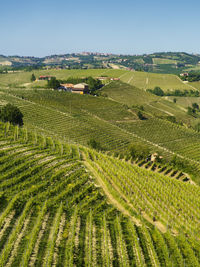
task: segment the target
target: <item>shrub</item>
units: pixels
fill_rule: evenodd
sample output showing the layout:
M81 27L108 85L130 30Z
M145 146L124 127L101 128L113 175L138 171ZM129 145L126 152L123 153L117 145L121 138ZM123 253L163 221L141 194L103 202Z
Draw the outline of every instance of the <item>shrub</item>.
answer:
M19 108L11 104L7 104L2 108L0 113L0 117L3 122L9 122L15 125L19 125L22 126L23 124L23 115Z
M142 120L146 119L140 110L139 112L138 110L137 115L140 120Z
M52 77L49 81L48 79L47 88L51 88L56 89L59 87L60 87L60 82L54 77Z
M102 148L99 142L98 142L94 139L90 139L88 142L88 146L92 147L94 149L98 150L102 150Z
M128 150L128 154L134 159L138 158L139 159L144 159L142 158L146 159L149 156L150 152L148 147L144 145L135 143L130 145Z

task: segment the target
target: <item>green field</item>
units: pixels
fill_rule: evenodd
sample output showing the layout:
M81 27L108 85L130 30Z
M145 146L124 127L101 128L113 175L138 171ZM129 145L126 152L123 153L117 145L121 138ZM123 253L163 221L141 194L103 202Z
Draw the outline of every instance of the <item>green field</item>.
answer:
M200 196L198 187L149 170L142 169L136 165L102 154L88 148L67 143L33 133L26 130L0 123L0 160L1 164L0 191L0 266L106 266L178 266L184 266L196 267L200 265L200 246L198 238L199 232L199 202Z
M180 90L184 90L186 89L190 91L191 87L181 81L178 76L169 74L158 74L143 72L127 72L127 74L123 75L121 78L122 81L135 86L141 89L153 89L157 86L161 87L164 91L170 90L174 90L178 89Z
M143 106L144 111L147 115L159 117L173 116L177 118L178 121L189 125L192 124L195 119L187 114L187 106L179 105L179 101L176 103L172 102L175 97L159 97L155 95L149 93L143 90L125 83L119 82L113 82L102 88L102 94L106 94L109 98L116 101L127 105L130 107L137 105L138 106ZM182 98L177 98L180 99Z
M176 60L161 58L153 58L153 63L156 64L175 64L178 62Z
M147 92L143 90L125 83L119 82L113 82L103 87L102 92L108 95L108 97L118 102L126 104L131 107L133 105L143 105L152 101L155 101L159 99L160 98Z
M34 73L37 79L39 76L46 75L50 75L54 76L58 79L62 79L64 80L70 77L86 77L90 76L95 77L102 76L115 77L119 77L125 73L127 72L123 70L101 69L79 70L56 70L50 69L52 70L35 70L31 72L27 72L21 71L23 72L4 74L0 74L0 86L7 87L7 86L12 87L29 87L36 86L38 82L37 81L32 83L31 84L30 80L32 73ZM39 87L41 84L40 83L39 81Z
M189 85L196 88L196 89L200 90L200 82L192 82L187 84Z

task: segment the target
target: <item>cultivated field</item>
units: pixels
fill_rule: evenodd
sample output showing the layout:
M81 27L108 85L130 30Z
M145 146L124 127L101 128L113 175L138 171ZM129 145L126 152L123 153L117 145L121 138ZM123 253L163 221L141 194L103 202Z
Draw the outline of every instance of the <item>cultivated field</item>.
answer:
M175 64L178 62L176 60L161 58L153 58L153 63L156 64Z
M23 111L25 125L37 131L61 138L67 141L74 142L80 144L87 145L90 140L94 139L99 142L103 150L114 152L125 152L131 143L142 143L148 145L152 152L159 151L165 158L169 159L176 153L180 156L190 161L193 165L197 175L193 178L199 183L199 167L200 159L199 148L200 144L199 139L199 133L168 121L150 116L147 120L142 121L138 119L134 109L129 109L122 104L105 98L82 95L84 96L63 92L57 92L49 90L19 90L15 89L8 91L2 91L1 96L1 101L12 103L18 106ZM156 103L149 105L150 110L157 110ZM161 109L166 110L164 103Z
M129 107L138 106L143 106L145 114L152 116L161 117L172 116L176 117L178 121L189 125L193 124L197 120L187 114L187 106L182 106L178 100L182 98L177 98L177 103L174 103L173 100L176 97L159 97L143 90L125 83L119 82L113 82L102 88L102 93L107 95L110 98L118 102L128 105ZM194 101L192 97L190 101Z
M161 87L164 91L171 90L177 90L175 89L183 90L188 89L190 91L191 87L181 81L178 76L169 74L156 74L144 72L127 72L127 74L123 75L121 78L121 80L131 85L133 85L139 88L144 89L153 89L157 86Z

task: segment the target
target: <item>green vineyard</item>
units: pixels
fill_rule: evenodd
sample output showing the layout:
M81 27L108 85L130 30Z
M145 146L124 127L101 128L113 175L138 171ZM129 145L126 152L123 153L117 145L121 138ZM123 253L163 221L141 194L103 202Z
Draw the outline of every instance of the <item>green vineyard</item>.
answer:
M200 243L198 238L199 234L200 209L199 205L200 193L197 186L173 178L146 168L139 166L144 164L134 164L108 156L85 147L63 142L59 140L22 129L0 123L0 202L0 266L125 266L200 266Z

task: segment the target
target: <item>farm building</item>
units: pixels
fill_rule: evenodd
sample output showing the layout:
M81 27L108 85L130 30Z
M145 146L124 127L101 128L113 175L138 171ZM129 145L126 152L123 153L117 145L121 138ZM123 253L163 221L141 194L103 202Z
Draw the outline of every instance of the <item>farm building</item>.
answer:
M72 88L72 93L86 94L89 93L89 88L88 84L84 83L81 83L74 85L74 88Z
M49 80L55 76L51 76L49 75L47 76L39 76L38 80Z
M57 89L60 91L64 91L62 90L69 92L81 94L85 94L89 93L89 88L88 84L84 83L76 84L76 85L68 83L66 84L61 84L61 86Z
M62 87L69 90L70 88L70 91L73 87L74 89L74 84L68 83L64 84L61 84Z
M181 77L185 77L189 76L189 73L181 73L180 75Z
M112 78L109 80L115 81L119 81L121 79L119 78Z
M111 78L104 76L106 77L101 76L103 77L97 77L95 78L101 81L105 80L109 80Z

